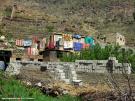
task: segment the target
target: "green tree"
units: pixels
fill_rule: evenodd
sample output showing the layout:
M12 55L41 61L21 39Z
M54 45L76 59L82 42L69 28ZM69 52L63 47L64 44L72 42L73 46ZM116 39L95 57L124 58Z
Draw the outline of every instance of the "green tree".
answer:
M54 30L54 26L46 26L46 31L49 32L53 32Z
M132 51L134 50L122 48L120 46L116 46L108 45L104 47L106 48L100 48L102 47L98 44L97 44L93 47L88 48L90 49L85 49L80 52L80 54L73 53L71 54L64 54L62 58L61 59L62 61L73 62L76 60L105 60L109 58L111 56L112 56L116 57L119 62L126 62L131 63L132 66L135 71L135 53Z

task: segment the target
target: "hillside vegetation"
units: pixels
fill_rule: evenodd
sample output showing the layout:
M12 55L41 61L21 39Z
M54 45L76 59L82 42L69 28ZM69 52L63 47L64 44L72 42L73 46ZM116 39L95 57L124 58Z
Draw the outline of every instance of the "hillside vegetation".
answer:
M62 32L83 33L89 33L96 37L99 34L109 35L109 33L115 32L119 32L125 35L127 40L127 45L134 46L135 44L135 25L134 20L135 16L134 9L135 5L135 1L133 0L14 0L17 4L20 11L16 14L14 19L11 21L7 19L4 19L3 22L4 27L3 31L5 32L18 33L25 33L29 34L34 33L46 33L50 31ZM13 2L9 4L13 6Z
M3 97L4 98L20 98L15 100L15 99L12 101L27 101L29 100L23 98L32 98L32 101L34 98L34 101L80 101L80 99L76 97L68 96L68 95L56 97L55 98L47 95L45 95L38 89L30 87L28 87L25 85L20 81L15 80L14 78L5 76L5 74L4 73L0 71L0 97L1 101ZM5 100L2 101L8 101L7 99Z
M77 60L106 60L111 56L113 56L117 58L120 63L131 63L132 67L132 70L135 70L135 54L132 49L127 49L121 48L118 46L113 46L109 45L104 48L103 48L98 44L97 43L94 47L84 50L81 51L80 54L76 53L77 54L68 54L70 55L65 54L62 56L61 61L75 62Z

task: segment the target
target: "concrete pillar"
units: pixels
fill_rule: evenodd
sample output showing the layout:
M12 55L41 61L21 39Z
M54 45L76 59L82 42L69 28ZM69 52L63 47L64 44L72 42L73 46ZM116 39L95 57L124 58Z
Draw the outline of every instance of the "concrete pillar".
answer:
M2 24L3 18L3 16L1 16L0 19L0 24Z
M11 17L10 17L12 20L15 15L17 8L17 4L15 2L12 8Z
M131 74L131 64L128 64L127 70L127 74Z

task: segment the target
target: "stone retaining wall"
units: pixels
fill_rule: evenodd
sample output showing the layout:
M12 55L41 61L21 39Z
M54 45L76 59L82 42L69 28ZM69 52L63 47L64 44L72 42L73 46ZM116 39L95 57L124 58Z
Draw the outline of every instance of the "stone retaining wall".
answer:
M67 69L71 68L78 72L88 72L92 73L90 72L99 73L106 73L108 72L107 67L108 69L107 64L108 60L112 60L113 62L113 73L119 73L126 72L127 74L131 74L131 64L127 63L118 63L118 59L117 61L116 58L110 58L107 60L77 60L74 62L42 62L26 61L11 61L9 65L9 66L6 71L9 71L15 73L13 74L17 73L15 72L16 70L18 74L18 72L19 68L24 67L32 67L32 66L33 65L37 65L35 66L41 70L41 68L44 68L51 71L55 71L55 69L69 70ZM28 66L26 65L30 65L32 65L30 66Z

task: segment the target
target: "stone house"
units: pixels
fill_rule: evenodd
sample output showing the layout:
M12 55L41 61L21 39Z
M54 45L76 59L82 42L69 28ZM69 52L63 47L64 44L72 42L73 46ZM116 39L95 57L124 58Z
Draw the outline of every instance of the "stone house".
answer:
M106 39L106 43L111 44L113 44L121 46L125 46L126 41L125 36L121 35L123 34L117 33L111 33L107 35Z

